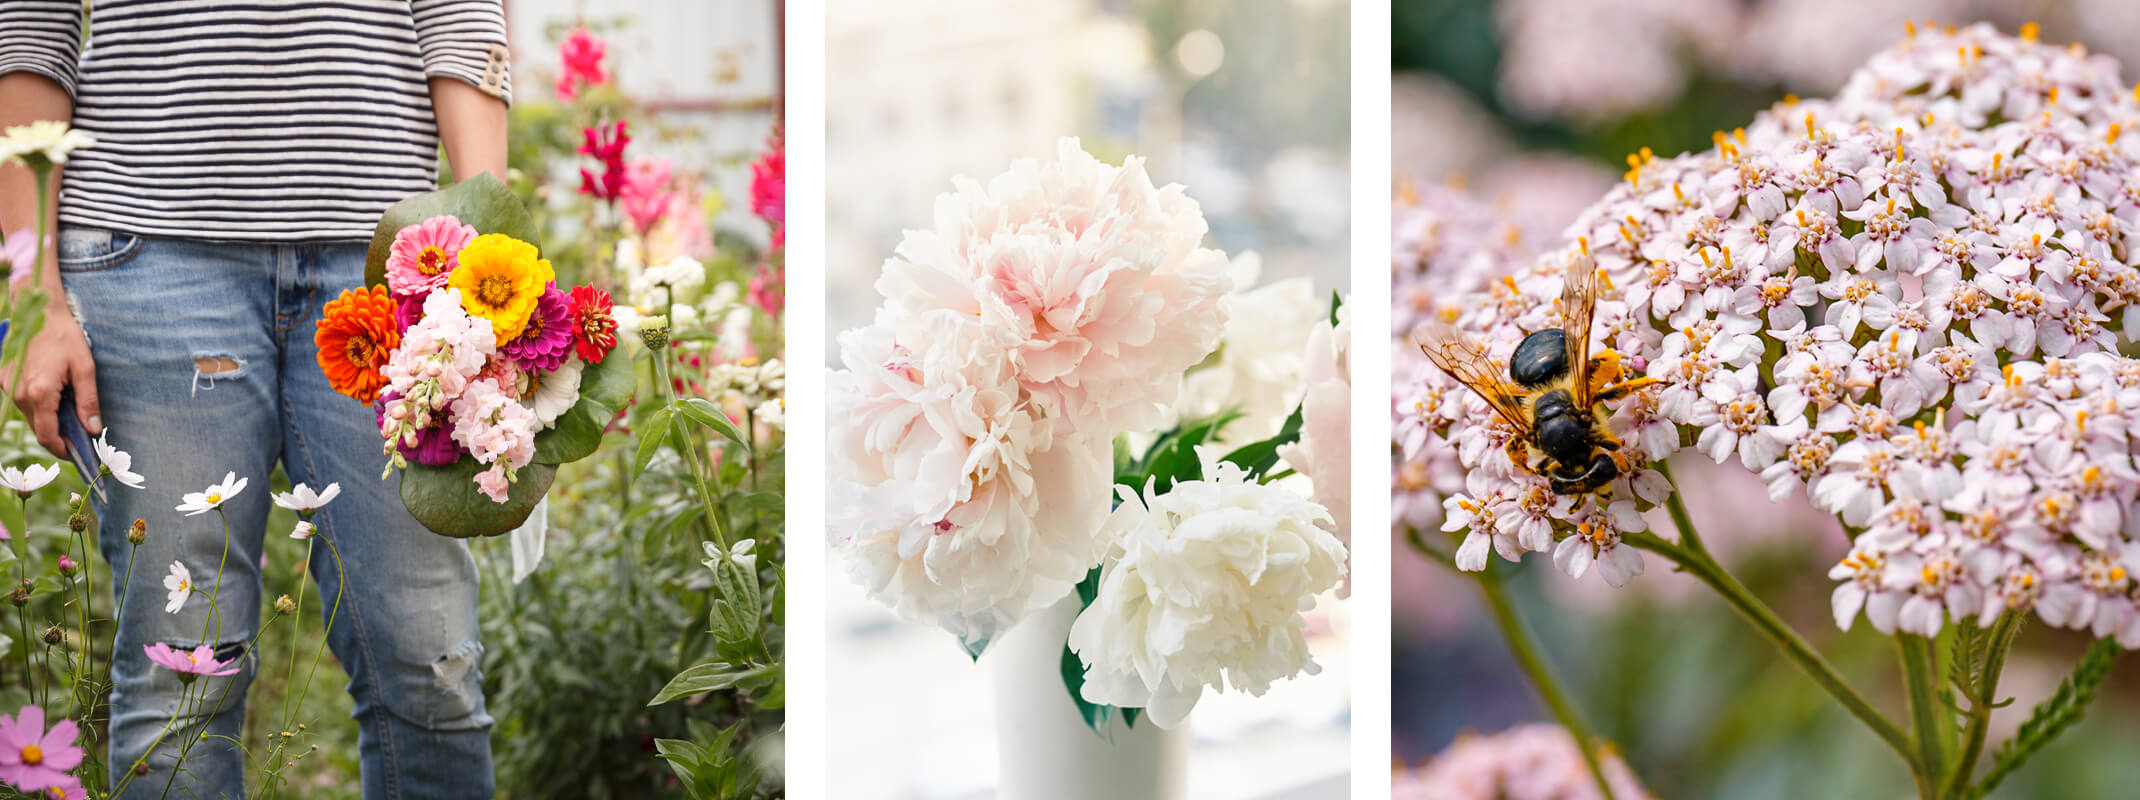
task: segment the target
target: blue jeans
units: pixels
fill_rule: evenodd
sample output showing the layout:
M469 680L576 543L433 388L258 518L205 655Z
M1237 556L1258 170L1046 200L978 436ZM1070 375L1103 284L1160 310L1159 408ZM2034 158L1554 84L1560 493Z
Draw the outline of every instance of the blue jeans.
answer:
M71 228L57 239L64 287L94 354L102 419L113 445L132 454L146 487L133 490L106 479L107 501L97 505L101 551L122 588L113 661L110 760L116 781L144 758L150 773L135 778L122 797L157 797L178 765L174 797L243 797L249 766L235 742L243 740L245 693L260 663L249 656L235 675L184 682L146 657L144 646L159 642L187 650L206 642L229 655L241 651L258 630L263 607L259 566L270 502L269 476L279 460L292 483L340 484L342 493L314 518L318 536L333 539L341 569L324 541L311 541L310 567L324 598L343 597L327 641L351 678L365 798L490 798L494 792L477 627L478 574L465 543L428 532L404 510L396 481L379 479L385 462L372 410L333 390L318 365L314 332L324 304L363 281L365 245L260 245L151 238ZM250 479L249 487L222 505L230 535L217 513L185 516L174 510L184 493L202 491L228 472ZM175 614L166 613L163 580L174 560L185 563L201 590L218 584L213 601L198 593ZM146 542L130 545L127 531L136 518L146 522ZM177 766L178 743L198 736L207 729Z

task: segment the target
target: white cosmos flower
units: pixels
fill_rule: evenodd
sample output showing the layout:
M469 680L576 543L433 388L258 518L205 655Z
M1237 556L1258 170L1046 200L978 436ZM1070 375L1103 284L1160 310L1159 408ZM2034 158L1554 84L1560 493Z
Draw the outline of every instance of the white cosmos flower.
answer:
M58 464L33 464L20 469L12 466L0 467L0 487L4 487L25 496L36 491L56 479L60 472Z
M295 540L305 540L311 538L315 531L315 527L310 521L300 520L294 527L292 531L288 537Z
M169 572L164 580L164 586L167 591L167 603L165 608L166 614L175 614L181 609L192 593L194 588L190 571L180 561L173 561L169 568Z
M519 401L533 411L539 431L553 427L558 417L569 410L577 403L585 365L576 355L568 358L555 370L539 376L531 371L523 373L525 379L534 383L524 388Z
M280 507L300 512L310 512L319 510L339 495L340 489L338 482L329 484L324 491L316 492L304 483L296 484L289 493L273 493L273 502Z
M1164 495L1119 488L1122 503L1107 520L1106 537L1115 542L1115 559L1103 573L1095 600L1073 623L1067 644L1089 668L1080 694L1089 702L1145 709L1154 724L1168 729L1184 721L1206 688L1240 690L1260 696L1274 681L1320 670L1308 653L1302 612L1314 607L1314 596L1333 587L1345 574L1346 547L1325 529L1330 521L1325 509L1278 486L1257 484L1242 468L1204 453L1205 480L1180 482Z
M71 151L95 145L95 139L88 132L71 128L67 123L54 120L41 120L0 130L0 164L16 163L32 155L40 155L55 165L65 165Z
M877 326L847 332L840 337L844 370L828 375L828 464L832 496L844 498L828 512L832 545L845 556L849 573L875 598L908 617L938 624L978 652L1002 630L1067 595L1099 560L1104 545L1097 532L1107 513L1111 466L1109 442L1101 437L1057 435L1021 393L1003 351L985 338L978 324L947 311L903 322L885 313Z
M941 309L981 323L995 348L1006 350L1018 382L1047 413L1050 425L1064 432L1146 430L1163 420L1162 408L1176 399L1183 371L1205 359L1218 343L1227 317L1221 301L1231 287L1224 253L1201 246L1208 227L1198 206L1179 185L1155 187L1137 157L1119 166L1104 164L1082 150L1075 138L1064 138L1052 161L1021 160L985 185L965 177L954 181L955 191L938 197L934 229L908 231L876 285L892 311L908 318Z
M117 448L108 442L108 427L91 443L101 465L110 471L113 478L123 485L133 488L141 488L145 480L144 476L131 470L132 455Z
M247 484L247 479L237 477L234 472L227 472L225 478L219 483L212 485L202 492L185 494L176 509L191 516L217 509L221 505L244 490Z

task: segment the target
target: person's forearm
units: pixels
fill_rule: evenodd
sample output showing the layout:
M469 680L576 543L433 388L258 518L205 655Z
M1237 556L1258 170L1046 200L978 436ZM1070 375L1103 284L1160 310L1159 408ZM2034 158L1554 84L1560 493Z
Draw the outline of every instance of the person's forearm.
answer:
M439 132L455 181L465 180L487 171L502 182L507 179L507 107L505 102L463 81L449 77L435 76L428 81Z
M0 74L0 129L46 120L71 121L72 100L59 84L41 74L19 71ZM0 234L34 236L40 227L36 218L38 204L34 177L28 168L17 165L0 166ZM48 242L43 249L44 259L38 274L38 283L56 295L60 289L56 249ZM60 169L54 168L51 175L42 229L49 236L56 236L55 222Z

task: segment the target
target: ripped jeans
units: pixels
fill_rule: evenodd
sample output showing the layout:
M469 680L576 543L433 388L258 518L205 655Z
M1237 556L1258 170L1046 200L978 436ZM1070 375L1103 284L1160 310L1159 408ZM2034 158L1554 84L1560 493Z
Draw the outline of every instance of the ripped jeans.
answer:
M363 281L365 244L291 245L210 243L68 228L57 237L63 283L93 352L102 421L112 444L133 454L133 469L147 478L142 490L105 480L108 502L98 504L100 548L117 584L133 570L121 598L114 654L109 756L115 783L137 762L147 765L122 797L159 797L174 767L178 742L206 730L180 766L171 797L243 797L249 766L242 751L246 691L261 662L249 656L233 676L201 678L189 686L145 656L144 647L160 641L182 649L213 643L226 658L250 642L261 621L260 562L270 502L269 476L279 460L291 481L343 490L312 521L339 549L341 574L325 542L313 540L310 567L325 599L344 591L327 641L350 677L366 800L488 798L493 795L489 733L479 668L476 567L464 542L432 534L409 516L398 497L398 480L380 480L384 461L373 411L332 390L318 363L314 332L324 304ZM202 491L230 471L250 480L248 488L221 506L231 523L228 543L216 512L187 516L174 510L184 493ZM201 591L222 578L215 600L196 593L176 614L166 613L164 581L173 561L183 561ZM184 690L198 699L206 686L208 702L177 721ZM135 519L146 520L146 541L134 547L126 537Z

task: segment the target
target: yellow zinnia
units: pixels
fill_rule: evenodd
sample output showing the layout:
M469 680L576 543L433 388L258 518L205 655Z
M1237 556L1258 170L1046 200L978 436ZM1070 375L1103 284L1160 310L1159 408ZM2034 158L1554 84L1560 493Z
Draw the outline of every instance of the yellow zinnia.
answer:
M534 246L502 234L485 234L475 238L458 254L458 265L449 278L448 285L460 290L463 307L470 315L490 320L498 342L503 343L518 336L554 277L553 268L548 261L540 258Z

